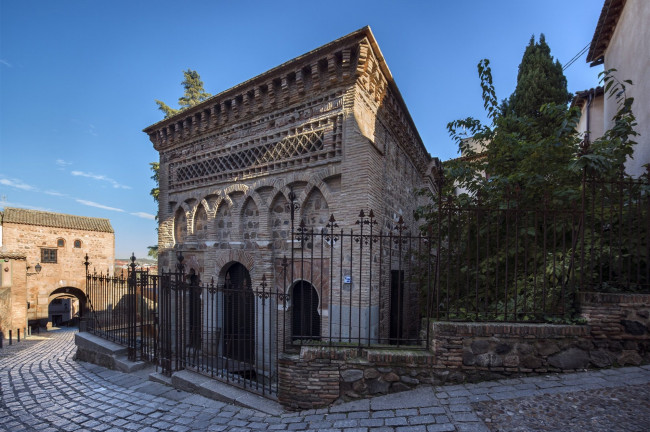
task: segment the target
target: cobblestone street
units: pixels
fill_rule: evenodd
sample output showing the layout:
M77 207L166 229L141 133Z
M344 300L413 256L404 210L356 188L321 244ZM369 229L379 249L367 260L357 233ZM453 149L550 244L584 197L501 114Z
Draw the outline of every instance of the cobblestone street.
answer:
M146 374L124 374L74 360L74 329L61 329L3 348L0 352L0 431L205 431L306 430L331 431L558 431L646 431L650 422L650 366L634 367L558 375L553 375L433 388L423 387L416 390L343 404L326 409L273 416L250 409L226 404L149 381Z

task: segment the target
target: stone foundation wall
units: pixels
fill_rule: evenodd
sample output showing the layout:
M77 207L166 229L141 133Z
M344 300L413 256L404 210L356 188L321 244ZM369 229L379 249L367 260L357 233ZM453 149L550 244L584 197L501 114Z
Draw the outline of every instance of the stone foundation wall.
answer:
M586 319L591 329L590 334L593 345L601 354L602 359L600 363L593 363L598 367L604 367L613 364L617 365L636 364L643 362L650 362L650 294L579 293L578 298L581 316ZM603 356L607 352L607 359Z
M300 354L284 355L279 362L279 402L289 409L307 409L325 406L339 400L349 400L408 390L423 384L430 385L497 379L505 377L554 372L570 372L587 368L632 365L650 362L650 294L618 294L584 293L578 297L581 314L586 320L585 325L562 325L514 323L470 323L430 322L429 351L356 349L319 347L302 347Z
M421 384L439 384L445 381L447 374L442 371L432 370L433 358L430 352L422 351L396 350L376 350L318 347L302 347L300 354L282 356L279 362L279 402L289 409L309 409L328 405L338 400L346 401L384 394L400 392L414 388Z
M578 370L587 367L590 362L590 353L593 347L590 340L588 326L492 323L449 323L433 322L431 326L431 348L436 360L435 366L457 371L459 379L470 381L496 379L515 374L541 373Z

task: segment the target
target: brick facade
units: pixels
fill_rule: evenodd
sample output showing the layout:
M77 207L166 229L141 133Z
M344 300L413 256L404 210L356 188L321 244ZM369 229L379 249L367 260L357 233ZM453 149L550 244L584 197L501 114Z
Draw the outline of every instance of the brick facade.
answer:
M392 228L400 216L414 230L413 211L417 206L416 189L433 187L430 175L432 159L424 147L370 29L366 27L281 65L145 129L160 156L159 183L159 269L174 269L178 251L185 257L186 270L195 270L202 280L223 283L226 272L235 263L243 264L249 274L253 291L258 288L264 275L277 292L289 292L297 279L304 279L329 295L331 287L343 286L338 268L319 277L294 274L288 277L289 286L283 286L279 275L280 263L296 246L289 237L290 229L288 204L293 193L298 207L296 221L304 220L310 229L321 230L333 214L342 230L353 227L360 211L372 209L381 229ZM379 317L375 311L386 306L370 301L364 287L354 284L368 274L355 275L349 288L363 293L341 299L339 290L333 290L330 297L339 310L320 299L322 331L329 329L329 320L355 308L346 298L361 299L363 312ZM371 328L349 328L342 331L357 334L375 334L388 331L388 323L375 322ZM331 271L332 262L307 247L298 252ZM413 309L417 293L405 297Z
M59 297L73 297L79 289L82 297L85 289L85 273L84 258L87 253L91 265L89 270L112 274L114 263L114 234L108 220L21 209L6 208L2 216L2 250L22 256L21 260L10 260L11 271L3 273L3 286L12 291L14 298L19 295L20 299L13 302L12 319L20 321L22 328L27 327L27 321L40 321L43 326L48 322L48 306L53 299ZM51 262L55 252L57 262ZM40 267L40 272L35 271L37 263ZM8 272L10 277L4 278Z

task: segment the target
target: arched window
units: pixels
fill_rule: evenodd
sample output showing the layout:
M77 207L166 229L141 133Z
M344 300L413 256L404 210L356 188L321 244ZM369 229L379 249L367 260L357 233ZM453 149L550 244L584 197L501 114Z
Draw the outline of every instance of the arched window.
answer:
M198 239L206 239L208 231L207 218L207 214L205 209L203 205L199 205L199 207L196 212L194 219L194 233Z
M78 239L74 241L74 248L81 248L81 240L78 240Z
M179 244L184 242L187 236L187 219L184 211L181 207L177 212L174 225L175 225L174 230L175 243Z
M292 315L292 336L293 340L320 340L321 336L321 318L318 309L319 299L316 291L311 283L304 281L299 281L294 286L292 290L292 306L293 310Z
M57 247L64 247L65 245L65 240L63 238L59 238L58 240L57 238Z

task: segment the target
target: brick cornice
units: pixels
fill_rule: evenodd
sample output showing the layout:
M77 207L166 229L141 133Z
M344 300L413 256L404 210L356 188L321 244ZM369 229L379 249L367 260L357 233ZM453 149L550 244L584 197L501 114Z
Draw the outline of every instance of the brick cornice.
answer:
M193 140L231 124L241 123L246 117L255 118L262 112L275 110L306 102L314 97L314 91L321 93L331 87L352 85L358 80L362 80L378 102L394 108L398 120L404 125L403 129L415 141L426 159L430 158L370 28L368 26L293 59L218 94L196 106L182 111L142 130L148 134L156 150L161 151L187 144L188 140Z

